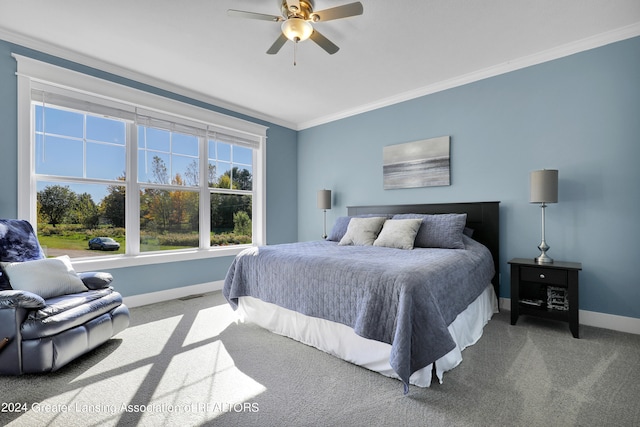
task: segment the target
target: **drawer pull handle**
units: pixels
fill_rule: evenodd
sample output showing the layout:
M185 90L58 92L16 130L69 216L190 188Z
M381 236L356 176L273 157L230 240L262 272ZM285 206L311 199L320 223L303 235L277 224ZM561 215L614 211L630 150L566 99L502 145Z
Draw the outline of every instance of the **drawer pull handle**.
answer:
M540 279L545 279L545 275L544 274L540 274L539 278L540 276Z

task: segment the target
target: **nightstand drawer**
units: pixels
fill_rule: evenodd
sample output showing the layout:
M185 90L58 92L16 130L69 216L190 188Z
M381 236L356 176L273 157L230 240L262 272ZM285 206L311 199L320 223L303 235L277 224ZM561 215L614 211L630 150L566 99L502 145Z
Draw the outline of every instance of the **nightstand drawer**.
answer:
M523 281L542 283L546 283L556 285L567 286L567 270L560 270L538 267L520 267L520 279Z

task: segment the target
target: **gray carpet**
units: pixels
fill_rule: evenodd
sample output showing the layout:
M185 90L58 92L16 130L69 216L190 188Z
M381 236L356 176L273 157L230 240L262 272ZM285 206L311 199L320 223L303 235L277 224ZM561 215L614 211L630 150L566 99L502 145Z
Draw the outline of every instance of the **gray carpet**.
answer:
M0 424L15 426L177 426L215 425L228 426L503 426L640 426L640 336L582 326L580 340L572 338L567 324L521 317L517 326L509 326L509 312L498 313L489 323L480 342L464 351L462 365L444 375L444 384L433 384L429 389L411 388L409 395L403 395L401 383L340 360L312 348L251 325L235 324L233 313L218 292L197 298L173 301L132 309L132 326L111 341L55 373L40 376L0 377ZM9 409L9 403L22 404Z

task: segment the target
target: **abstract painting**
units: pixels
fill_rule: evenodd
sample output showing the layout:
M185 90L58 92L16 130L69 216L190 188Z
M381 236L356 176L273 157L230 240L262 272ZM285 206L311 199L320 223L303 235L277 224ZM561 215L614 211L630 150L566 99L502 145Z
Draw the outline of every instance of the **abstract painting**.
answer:
M450 185L450 136L441 137L387 146L383 148L383 179L384 189L395 189Z

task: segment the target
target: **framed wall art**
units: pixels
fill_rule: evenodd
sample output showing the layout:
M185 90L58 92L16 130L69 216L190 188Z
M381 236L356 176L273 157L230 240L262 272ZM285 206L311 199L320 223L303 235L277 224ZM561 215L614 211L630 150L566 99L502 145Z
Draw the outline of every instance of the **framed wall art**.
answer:
M444 136L435 138L387 146L383 148L383 181L384 189L395 189L450 185L450 136Z

